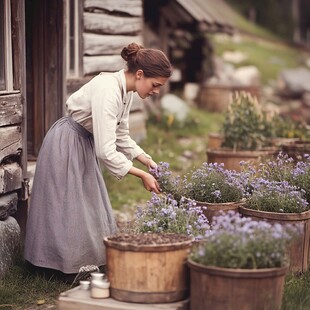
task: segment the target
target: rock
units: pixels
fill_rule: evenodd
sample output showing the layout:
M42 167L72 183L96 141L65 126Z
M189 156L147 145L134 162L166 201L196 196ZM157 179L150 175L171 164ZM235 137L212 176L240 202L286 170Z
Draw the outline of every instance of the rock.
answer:
M4 277L5 274L11 266L15 259L18 252L20 248L20 228L16 220L12 217L8 217L5 221L0 221L0 279Z
M309 85L310 77L310 70L306 68L302 67L298 68L284 70L279 74L278 81L278 87L279 91L281 94L289 96L289 97L300 96L305 92L309 92L310 90L310 83Z
M167 94L162 97L161 101L161 105L164 110L170 114L173 114L177 120L181 122L185 121L190 110L190 109L186 102L181 99L178 97L172 94Z
M251 86L259 86L260 84L260 73L258 69L254 66L244 66L236 69L233 75L234 80L236 85Z
M231 63L238 64L247 59L247 56L243 53L239 51L225 51L222 55L223 60Z
M6 195L0 196L0 220L4 220L9 216L15 213L17 210L18 197L16 192Z

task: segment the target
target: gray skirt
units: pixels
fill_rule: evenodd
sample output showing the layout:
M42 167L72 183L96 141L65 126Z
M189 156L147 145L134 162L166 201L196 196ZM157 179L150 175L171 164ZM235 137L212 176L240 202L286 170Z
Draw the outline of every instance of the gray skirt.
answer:
M98 161L95 154L93 135L70 117L63 117L54 124L48 132L43 142L37 161L30 201L25 241L25 259L34 265L59 270L65 273L77 273L82 265L104 265L106 260L103 237L116 233L117 229L111 205Z

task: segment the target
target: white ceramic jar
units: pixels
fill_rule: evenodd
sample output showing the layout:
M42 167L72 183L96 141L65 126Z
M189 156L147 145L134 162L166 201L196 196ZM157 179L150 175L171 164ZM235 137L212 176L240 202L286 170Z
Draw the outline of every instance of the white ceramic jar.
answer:
M108 279L104 279L104 274L102 273L92 273L91 276L91 297L94 298L108 298L110 295L110 283L106 280Z

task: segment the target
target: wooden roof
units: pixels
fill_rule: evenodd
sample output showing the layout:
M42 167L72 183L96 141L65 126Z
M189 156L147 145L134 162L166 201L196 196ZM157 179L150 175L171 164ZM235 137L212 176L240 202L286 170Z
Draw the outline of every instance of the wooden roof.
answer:
M232 33L234 29L232 23L233 15L232 17L233 12L229 6L222 0L190 0L192 1L184 0L175 0L194 20L200 24L201 29L206 31L213 32L223 32Z

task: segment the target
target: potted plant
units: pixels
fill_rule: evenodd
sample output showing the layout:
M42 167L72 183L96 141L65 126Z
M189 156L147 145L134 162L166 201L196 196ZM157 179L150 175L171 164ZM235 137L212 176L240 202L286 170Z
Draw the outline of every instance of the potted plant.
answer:
M111 285L111 297L121 301L143 303L167 303L186 299L189 295L189 271L185 263L194 239L204 234L209 227L207 221L200 208L195 207L195 202L188 200L177 201L171 196L154 194L145 207L137 210L136 218L129 228L128 233L104 238L104 242L106 246L107 264L108 277Z
M275 160L262 163L258 169L251 168L253 173L253 177L249 184L249 190L248 195L243 206L239 207L239 213L257 220L266 220L277 223L284 224L288 223L293 224L299 227L299 234L292 244L290 251L290 264L289 268L291 272L298 273L308 270L309 264L310 228L310 214L308 201L309 197L310 173L310 162L306 163L302 162L295 164L293 159L281 153Z
M190 268L191 298L190 310L215 309L280 309L283 292L285 277L288 267L287 247L294 233L293 228L289 229L277 224L273 224L263 221L259 223L248 218L243 218L237 213L229 211L225 214L216 216L213 221L213 228L206 233L206 242L201 242L193 247L187 262Z
M172 195L177 200L185 197L188 199L196 201L197 205L201 207L209 222L211 224L213 215L214 216L220 211L224 211L233 210L237 211L242 201L244 190L244 184L247 184L246 175L236 171L225 169L223 164L211 163L204 162L202 165L197 168L192 170L183 176L173 174L169 169L169 164L165 162L160 162L156 170L152 171L158 181L160 186L163 191Z
M306 140L309 136L309 129L307 129L307 125L303 122L294 121L291 117L275 114L272 118L271 123L272 121L271 134L271 141L272 145L279 147L286 145L290 145L295 143L299 141Z
M245 92L234 93L233 99L227 109L224 122L222 126L223 138L224 138L221 149L207 149L207 154L208 162L213 162L224 163L225 168L240 171L240 161L248 161L257 162L259 158L273 155L275 151L274 149L266 148L270 145L271 123L268 121L267 116L262 107L258 102L256 98Z

